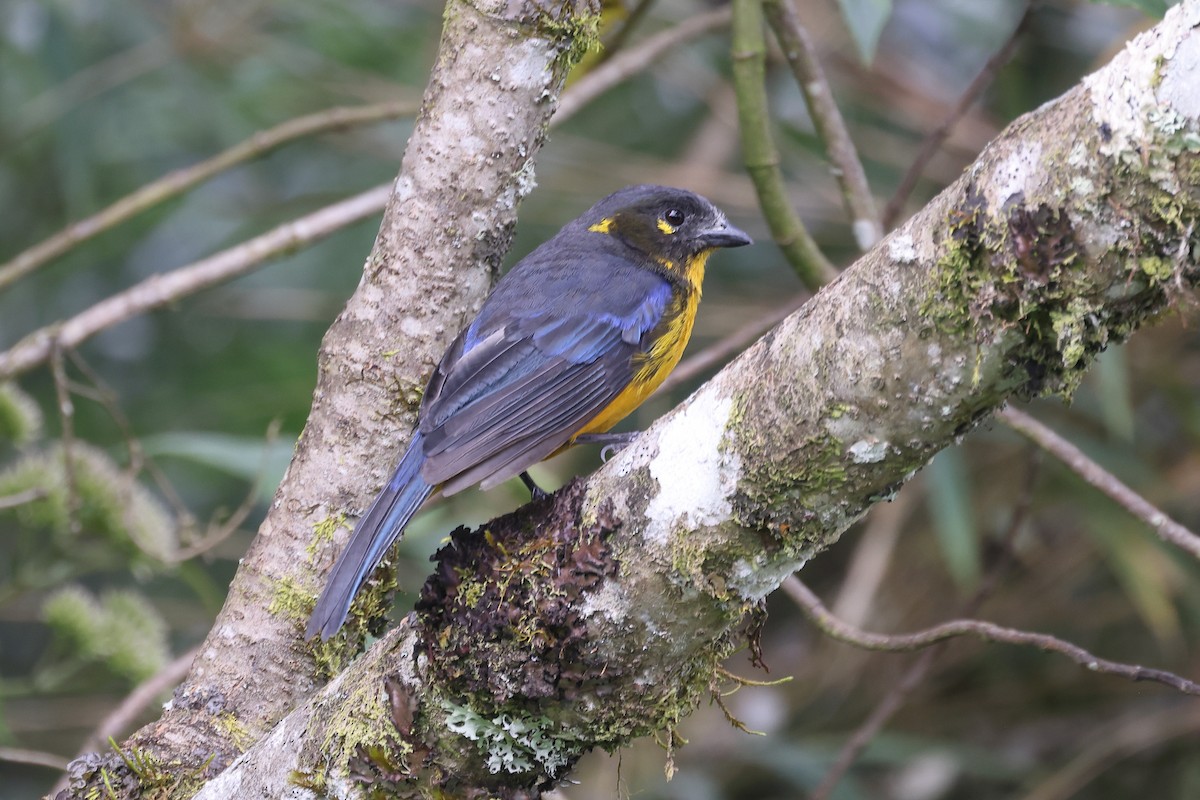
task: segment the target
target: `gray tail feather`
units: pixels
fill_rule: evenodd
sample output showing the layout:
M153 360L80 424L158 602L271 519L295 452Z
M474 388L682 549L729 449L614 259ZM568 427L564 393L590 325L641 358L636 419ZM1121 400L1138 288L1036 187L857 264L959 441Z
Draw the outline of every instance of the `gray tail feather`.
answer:
M324 641L336 633L344 622L357 591L391 545L400 537L408 523L435 488L421 478L420 469L425 459L422 436L417 432L387 485L358 523L346 547L337 560L307 626L305 638L311 638L319 633Z

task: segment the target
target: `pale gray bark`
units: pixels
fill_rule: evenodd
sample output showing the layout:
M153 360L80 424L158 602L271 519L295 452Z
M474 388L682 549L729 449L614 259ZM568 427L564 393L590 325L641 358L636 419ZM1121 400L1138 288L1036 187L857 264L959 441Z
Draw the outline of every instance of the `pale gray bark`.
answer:
M533 164L574 53L587 44L589 33L581 21L599 12L592 0L554 4L553 16L534 2L449 0L438 58L377 239L357 290L323 340L313 407L291 464L258 535L238 570L227 600L189 674L161 719L138 732L125 745L195 783L218 773L324 683L309 646L299 640L305 617L336 548L317 533L335 531L337 520L360 513L400 451L415 418L425 377L459 327L482 302L509 245L519 201L533 186ZM112 753L105 761L77 767L69 796L82 796L86 783L99 784L98 766L121 767Z
M294 788L294 775L334 796L353 796L346 766L417 796L431 780L462 796L525 796L558 764L594 746L617 747L634 734L667 731L708 691L718 659L736 636L746 612L817 551L829 546L870 504L891 495L938 450L954 443L1009 398L1069 392L1098 350L1128 335L1200 280L1200 2L1185 3L1067 95L1013 123L963 177L831 285L585 482L559 494L551 506L529 508L487 526L496 547L469 533L446 558L479 579L470 604L461 599L473 577L466 577L418 617L411 617L247 753L200 796L212 797L277 795ZM513 580L496 602L488 600L487 575L530 575L558 559L546 576L579 614L569 625L542 615L552 594ZM479 715L467 739L446 722L455 705ZM516 775L487 767L515 753L532 765ZM517 720L545 738L524 732L505 740L497 731ZM366 743L389 755L372 761Z
M586 482L488 526L495 548L479 535L456 538L460 584L431 588L429 607L391 633L320 691L309 652L297 641L303 619L267 610L288 581L313 592L318 582L305 550L318 523L366 503L364 488L379 484L414 416L419 376L482 293L505 239L517 196L559 79L551 39L513 37L467 6L453 4L444 41L473 42L442 58L394 200L360 289L326 339L314 411L285 484L176 707L136 740L177 758L215 752L223 769L233 749L229 713L249 750L201 791L200 797L354 796L359 785L350 775L418 797L439 786L458 796L533 796L548 774L563 775L579 754L594 746L617 747L634 735L671 729L706 692L747 611L862 514L1009 398L1071 390L1097 350L1126 336L1198 280L1200 179L1200 0L1187 0L1108 65L1063 97L1013 123L953 186ZM501 67L499 81L466 68L473 57ZM489 593L492 570L505 570L505 593ZM418 261L429 270L427 281L406 270ZM449 209L445 186L459 188ZM472 129L485 143L472 150Z

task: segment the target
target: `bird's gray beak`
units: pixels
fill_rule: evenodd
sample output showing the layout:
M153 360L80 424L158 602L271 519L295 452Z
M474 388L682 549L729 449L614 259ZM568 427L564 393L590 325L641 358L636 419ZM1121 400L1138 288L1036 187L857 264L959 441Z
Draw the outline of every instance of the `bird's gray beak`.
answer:
M700 233L697 238L707 248L723 248L738 247L752 244L752 239L745 232L723 220L715 226Z

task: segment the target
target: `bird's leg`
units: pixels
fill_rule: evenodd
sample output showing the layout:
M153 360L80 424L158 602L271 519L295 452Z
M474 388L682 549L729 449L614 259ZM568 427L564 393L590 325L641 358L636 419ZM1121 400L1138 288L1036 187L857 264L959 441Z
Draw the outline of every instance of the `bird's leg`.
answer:
M606 462L611 456L628 445L639 435L641 431L632 431L634 432L583 434L575 438L574 443L579 444L602 444L601 456L602 462Z
M531 493L531 499L534 501L539 501L549 496L549 493L538 486L527 471L522 471L519 476L521 480Z

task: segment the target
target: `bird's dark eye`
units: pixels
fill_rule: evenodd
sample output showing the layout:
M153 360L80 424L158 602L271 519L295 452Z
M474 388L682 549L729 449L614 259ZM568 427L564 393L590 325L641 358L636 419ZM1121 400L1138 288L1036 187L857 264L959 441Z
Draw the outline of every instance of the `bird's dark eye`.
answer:
M671 208L665 212L664 219L667 223L675 227L682 225L685 219L685 214L677 208Z

